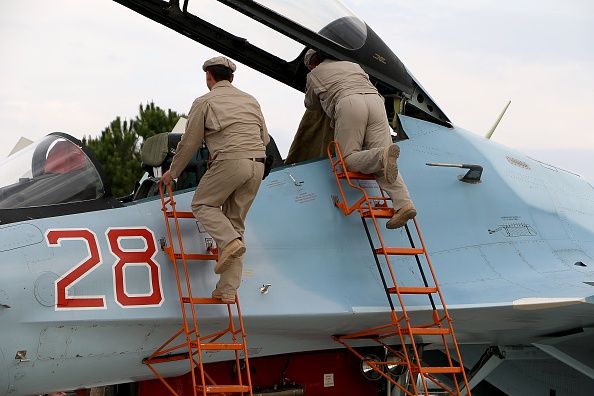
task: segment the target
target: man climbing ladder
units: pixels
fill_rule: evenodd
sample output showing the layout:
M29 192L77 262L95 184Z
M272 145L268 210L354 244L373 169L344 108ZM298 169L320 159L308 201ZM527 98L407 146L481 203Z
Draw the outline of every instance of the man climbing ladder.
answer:
M206 82L210 92L196 99L193 104L189 114L186 130L178 146L170 168L161 179L166 185L174 178L178 177L204 141L212 158L211 165L200 181L192 202L192 212L216 242L220 253L214 272L221 275L212 296L231 303L235 300L236 291L240 285L243 264L242 257L246 250L243 238L245 227L245 219L258 190L264 173L265 149L270 140L260 106L252 96L232 86L236 65L226 57L219 56L208 60L203 64L203 69L206 73Z
M334 129L334 139L341 147L346 165L351 171L375 175L379 185L391 198L396 212L386 223L387 229L395 229L404 226L406 222L416 216L416 211L402 177L398 172L396 161L399 155L399 147L392 142L388 120L383 99L377 90L371 83L368 76L359 65L351 62L335 60L326 55L309 49L304 56L304 62L310 72L307 76L305 102L306 108L313 110L322 109L328 116Z
M196 99L191 107L185 132L177 148L169 170L162 176L160 190L169 243L164 248L174 266L182 316L182 328L144 361L173 395L179 396L153 366L160 363L184 359L189 360L193 389L193 396L226 393L252 394L246 337L237 291L240 285L243 265L242 258L246 250L243 238L247 213L255 198L264 174L265 152L269 137L259 104L252 96L237 89L231 83L237 66L226 57L216 57L206 61L202 67L206 74L206 83L210 92ZM176 209L170 182L179 176L204 142L208 147L212 160L208 170L201 179L192 202L192 212L181 212ZM204 372L203 351L233 351L237 367L241 367L240 361L242 352L246 369L244 378L241 370L237 370L237 383L230 385L218 385ZM184 252L179 219L198 219L216 242L219 254L189 254ZM214 272L221 275L211 298L193 297L187 260L211 261L216 260ZM206 335L201 333L197 311L201 305L214 305L226 303L229 320L226 328ZM171 346L183 334L186 342ZM231 305L236 307L238 325L233 316ZM174 221L174 228L169 225L170 219Z
M219 257L211 247L207 253L189 253L185 251L181 231L180 220L194 219L193 213L177 210L171 185L165 185L161 183L159 187L163 213L167 232L167 240L163 242L162 248L169 258L173 267L177 287L182 318L181 328L171 337L143 361L173 396L181 396L155 368L158 364L188 359L192 384L192 396L208 396L206 394L235 393L252 395L252 390L246 336L238 297L227 303L217 298L195 297L192 291L192 279L189 269L188 261L206 261L215 260ZM217 384L205 370L203 353L207 351L233 352L236 366L241 367L241 359L245 364L245 370L236 370L237 379L235 384L225 385ZM209 305L226 305L228 320L226 328L205 334L201 328L198 311ZM233 317L232 306L235 308L237 320ZM180 342L183 335L185 342Z

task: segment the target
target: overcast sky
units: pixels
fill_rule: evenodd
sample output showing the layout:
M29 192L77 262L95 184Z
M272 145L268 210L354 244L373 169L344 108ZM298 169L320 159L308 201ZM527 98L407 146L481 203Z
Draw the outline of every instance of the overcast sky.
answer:
M481 135L487 131L507 101L513 102L492 139L536 158L575 171L594 181L594 130L592 118L594 111L594 3L590 0L519 0L508 2L492 0L345 0L346 4L365 20L387 43L455 124ZM152 100L162 107L186 113L193 99L206 92L201 65L206 58L216 55L213 51L114 2L107 0L2 0L0 4L0 125L0 157L7 155L20 136L35 140L52 131L63 131L78 137L97 134L116 116L131 118L137 114L138 105ZM257 97L261 103L269 128L285 155L303 111L302 94L240 65L234 84ZM265 44L289 57L299 47L285 46L271 34ZM223 18L238 34L254 41L248 34L253 31L233 19ZM194 9L213 9L211 0L193 1Z

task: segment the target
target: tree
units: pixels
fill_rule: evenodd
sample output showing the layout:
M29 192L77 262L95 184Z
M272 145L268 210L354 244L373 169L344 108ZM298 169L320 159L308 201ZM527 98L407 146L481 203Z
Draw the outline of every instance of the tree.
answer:
M169 109L165 111L151 102L145 105L139 105L139 114L133 120L127 121L117 117L102 131L100 136L95 138L90 136L83 138L83 143L91 149L102 166L106 177L106 182L111 186L112 194L117 197L128 195L133 191L135 184L142 176L140 151L141 143L146 139L156 134L171 131L182 115Z
M144 107L141 104L139 108L139 115L137 116L133 126L134 131L145 140L149 137L158 133L171 131L179 119L182 115L170 109L166 112L151 102Z

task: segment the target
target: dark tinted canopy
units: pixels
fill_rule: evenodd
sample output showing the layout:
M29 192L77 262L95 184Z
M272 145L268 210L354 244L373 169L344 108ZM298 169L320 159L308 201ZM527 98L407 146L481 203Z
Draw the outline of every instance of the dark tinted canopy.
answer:
M3 160L0 164L0 225L24 220L85 212L121 206L119 202L111 197L109 187L105 184L100 167L87 149L83 147L81 142L69 135L61 133L52 133Z

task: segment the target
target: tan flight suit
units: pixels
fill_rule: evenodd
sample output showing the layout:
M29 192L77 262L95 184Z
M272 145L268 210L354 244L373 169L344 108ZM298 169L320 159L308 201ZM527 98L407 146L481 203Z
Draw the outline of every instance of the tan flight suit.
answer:
M244 221L260 185L264 170L264 163L254 160L265 158L265 147L270 140L260 106L254 97L234 87L230 82L223 80L215 84L210 92L196 99L191 107L185 132L178 146L170 168L172 178L177 178L204 141L208 147L212 160L211 165L200 181L192 202L192 210L197 220L201 222L209 234L214 238L220 251L232 240L243 237L245 228ZM241 259L234 259L229 269L221 274L216 290L226 296L233 296L241 281L242 263Z
M305 109L305 112L299 125L288 153L285 159L285 164L292 164L323 157L327 157L327 148L330 142L334 140L334 129L330 125L331 119L321 110L315 110Z
M339 144L349 170L369 174L375 174L379 186L388 193L396 210L412 203L408 190L399 172L395 183L388 183L383 176L383 161L384 149L392 143L389 124L382 97L371 83L368 76L360 66L352 62L328 60L322 62L307 75L305 107L312 110L321 109L331 118L335 132L334 137Z

